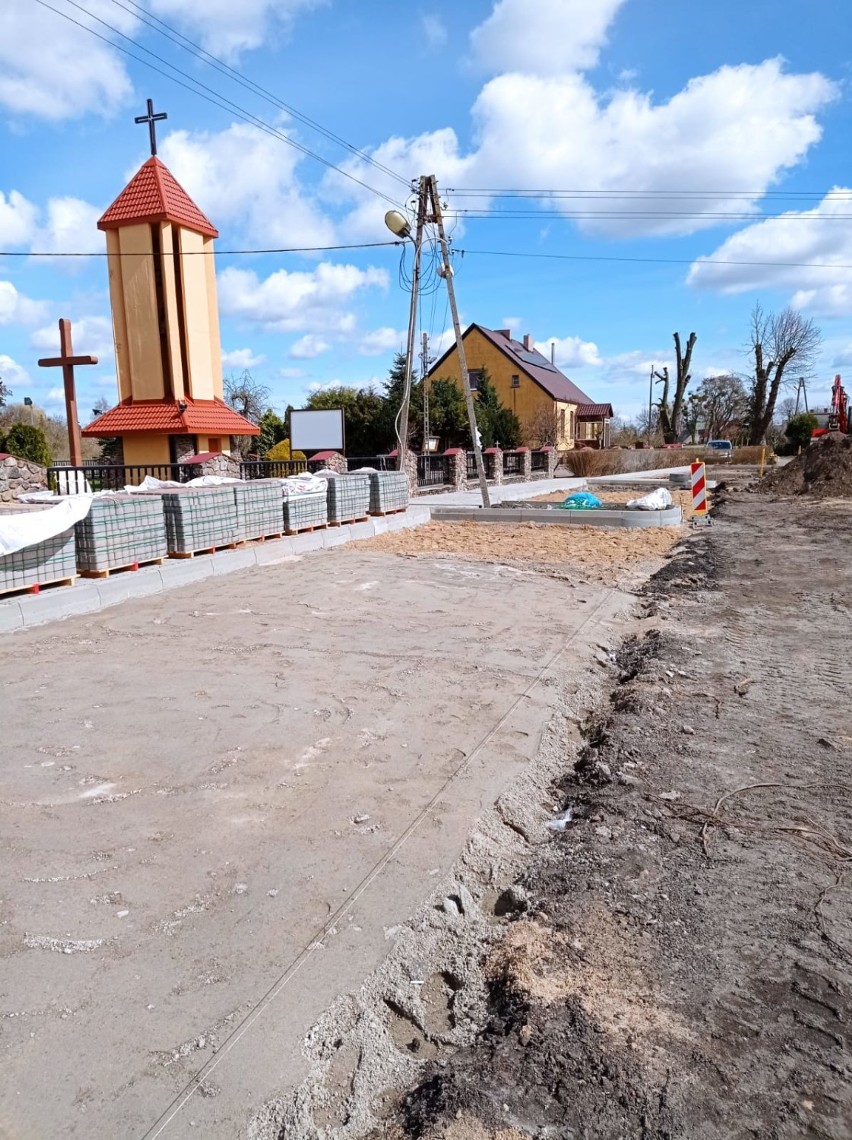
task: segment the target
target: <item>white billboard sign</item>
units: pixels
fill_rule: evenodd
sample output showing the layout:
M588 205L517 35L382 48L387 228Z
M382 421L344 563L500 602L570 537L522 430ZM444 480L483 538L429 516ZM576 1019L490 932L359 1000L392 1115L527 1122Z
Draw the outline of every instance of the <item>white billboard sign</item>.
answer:
M345 443L343 409L333 409L331 410L292 410L290 414L291 442L291 449L304 451L333 450L343 452Z

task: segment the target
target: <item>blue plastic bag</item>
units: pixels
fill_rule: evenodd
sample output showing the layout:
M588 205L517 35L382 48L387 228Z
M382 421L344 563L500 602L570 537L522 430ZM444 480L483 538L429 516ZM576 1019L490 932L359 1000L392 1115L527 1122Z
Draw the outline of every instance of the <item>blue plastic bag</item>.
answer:
M560 509L577 510L587 510L601 507L603 505L602 501L592 494L588 492L578 492L570 495L559 505Z

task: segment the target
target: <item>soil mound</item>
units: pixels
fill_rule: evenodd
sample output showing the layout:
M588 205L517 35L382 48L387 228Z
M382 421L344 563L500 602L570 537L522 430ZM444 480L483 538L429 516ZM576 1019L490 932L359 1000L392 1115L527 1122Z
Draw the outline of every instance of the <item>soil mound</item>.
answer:
M835 433L831 433L810 446L802 455L797 457L788 464L771 472L761 485L764 490L788 495L803 494L826 498L852 498L852 436Z

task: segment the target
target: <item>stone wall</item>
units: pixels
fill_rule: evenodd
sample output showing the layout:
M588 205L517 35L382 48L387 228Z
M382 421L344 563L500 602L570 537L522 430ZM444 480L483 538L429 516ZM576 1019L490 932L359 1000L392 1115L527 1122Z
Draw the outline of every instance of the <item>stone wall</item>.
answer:
M37 464L3 453L0 457L0 502L10 502L16 499L22 494L44 490L47 486L46 469Z
M235 478L240 478L240 467L238 461L230 455L219 453L199 464L202 475L214 475Z

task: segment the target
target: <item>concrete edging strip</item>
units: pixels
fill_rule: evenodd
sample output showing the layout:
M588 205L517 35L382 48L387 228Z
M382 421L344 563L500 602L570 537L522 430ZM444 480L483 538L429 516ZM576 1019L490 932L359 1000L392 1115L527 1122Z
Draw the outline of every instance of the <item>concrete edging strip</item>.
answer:
M446 522L472 521L490 523L516 524L533 522L545 525L572 525L629 528L669 527L679 525L683 522L682 507L674 506L664 510L654 511L626 510L558 510L546 511L541 509L489 508L432 508L432 517L435 521Z
M244 569L278 564L313 551L319 551L394 530L413 528L429 521L431 508L417 504L398 514L376 518L323 531L308 532L248 547L243 547L185 560L171 559L158 566L144 567L137 571L98 580L80 580L70 587L59 587L34 595L0 598L0 633L29 628L69 617L94 613L135 598L149 596L207 579L237 572Z

